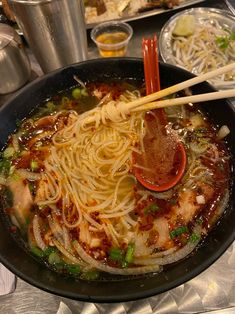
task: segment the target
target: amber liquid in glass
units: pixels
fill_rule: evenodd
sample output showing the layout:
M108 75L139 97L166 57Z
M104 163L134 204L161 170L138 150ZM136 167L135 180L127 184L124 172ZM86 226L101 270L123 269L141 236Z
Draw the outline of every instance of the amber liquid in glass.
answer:
M98 35L96 39L97 41L98 42L105 45L106 44L107 44L107 48L99 47L99 51L101 56L104 57L111 57L124 56L126 52L127 46L127 44L122 44L124 45L118 48L117 48L114 46L124 41L128 38L128 34L126 34L125 32L121 32L107 33L109 32ZM112 46L113 44L113 48Z

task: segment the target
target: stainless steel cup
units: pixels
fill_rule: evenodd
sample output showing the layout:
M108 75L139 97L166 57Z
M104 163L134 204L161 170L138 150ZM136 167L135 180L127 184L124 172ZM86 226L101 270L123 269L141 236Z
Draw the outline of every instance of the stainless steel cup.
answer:
M87 39L84 15L84 8L82 0L9 0L16 18L16 20L41 67L44 72L49 72L58 68L87 59Z
M0 23L0 94L5 94L10 93L15 91L24 85L29 79L31 71L30 64L29 60L26 54L20 37L12 27L6 24Z

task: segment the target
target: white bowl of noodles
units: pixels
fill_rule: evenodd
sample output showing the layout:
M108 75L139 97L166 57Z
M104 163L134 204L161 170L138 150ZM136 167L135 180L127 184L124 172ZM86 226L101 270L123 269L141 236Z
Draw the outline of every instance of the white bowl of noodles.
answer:
M217 9L200 7L185 10L172 16L164 26L161 31L159 42L159 49L164 62L179 66L197 75L204 73L235 61L235 17L226 11ZM218 89L223 89L235 87L235 71L233 71L210 80L210 83Z

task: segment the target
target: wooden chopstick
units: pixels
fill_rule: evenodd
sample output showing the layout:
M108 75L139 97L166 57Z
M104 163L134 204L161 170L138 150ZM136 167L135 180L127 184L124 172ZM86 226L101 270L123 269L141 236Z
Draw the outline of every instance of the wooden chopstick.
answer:
M161 90L155 93L142 97L127 104L129 110L131 111L135 108L142 105L147 104L156 100L167 96L184 89L195 85L208 80L216 76L230 71L235 69L235 62L220 68L196 77L177 84ZM234 96L234 95L232 96L223 96L219 98L232 97ZM217 94L213 93L215 95L219 95L221 94ZM210 100L215 99L214 97ZM171 102L175 99L171 100L173 99L170 100ZM203 100L201 101L205 101L207 100ZM166 107L165 104L164 107ZM177 100L176 98L175 101Z
M235 97L235 89L231 89L229 90L219 91L196 95L181 97L172 99L168 99L156 101L139 106L132 109L131 108L131 112L144 111L155 109L162 108L179 105L182 105L190 103L196 103L213 100L227 98L231 97Z

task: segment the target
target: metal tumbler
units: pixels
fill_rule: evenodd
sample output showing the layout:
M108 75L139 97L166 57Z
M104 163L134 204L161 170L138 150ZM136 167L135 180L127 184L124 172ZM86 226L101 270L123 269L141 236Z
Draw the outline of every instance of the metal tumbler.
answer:
M87 59L87 38L85 25L83 0L9 0L16 18L16 20L24 35L30 47L42 69L45 73L70 64L85 60Z

